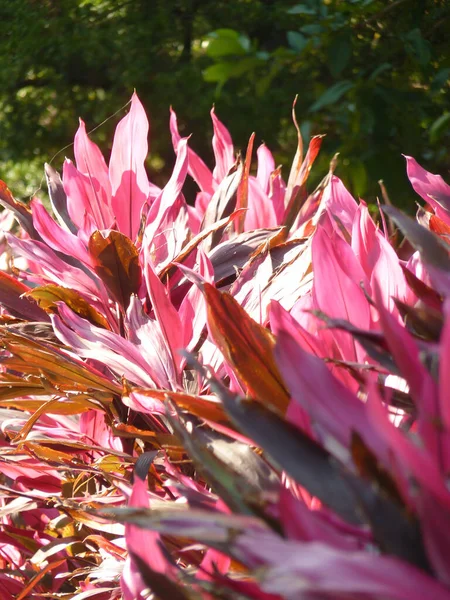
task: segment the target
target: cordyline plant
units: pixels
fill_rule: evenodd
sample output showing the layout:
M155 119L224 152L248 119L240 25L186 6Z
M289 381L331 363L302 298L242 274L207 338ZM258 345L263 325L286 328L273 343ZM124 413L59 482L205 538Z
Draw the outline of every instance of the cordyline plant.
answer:
M257 174L252 176L253 135L244 158L237 158L228 131L212 111L215 166L213 173L179 134L174 112L169 123L177 160L171 178L162 190L149 182L146 173L148 121L135 94L128 114L117 127L108 167L81 120L74 144L75 163L65 160L62 178L47 164L46 173L53 216L36 197L29 207L17 201L1 182L3 270L0 274L1 326L0 598L140 599L183 600L206 599L450 599L450 259L450 187L407 157L408 174L413 187L425 202L416 222L390 206L383 206L377 226L363 201L355 201L331 169L317 189L308 194L306 183L322 137L313 138L304 157L301 136L287 183L264 144L257 149ZM188 174L200 188L192 207L184 198L183 187Z

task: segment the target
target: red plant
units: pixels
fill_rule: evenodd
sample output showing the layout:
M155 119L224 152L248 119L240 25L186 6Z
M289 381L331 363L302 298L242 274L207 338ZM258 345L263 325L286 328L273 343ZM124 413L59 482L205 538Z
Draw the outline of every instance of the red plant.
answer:
M52 167L45 166L53 216L36 197L29 207L15 200L3 182L0 189L6 231L14 214L21 231L6 234L8 258L0 275L1 524L0 528L1 598L15 597L144 598L152 591L158 598L392 598L397 599L450 598L450 493L447 486L450 425L446 360L450 353L448 228L450 224L450 187L407 158L410 181L428 205L417 223L392 207L382 207L387 219L406 236L400 253L381 213L381 228L373 221L364 202L357 203L331 169L317 189L307 193L307 179L322 139L314 137L304 158L301 135L286 185L266 146L259 147L257 175L252 174L253 135L244 160L236 159L230 135L213 111L215 168L212 173L178 133L175 112L169 124L177 159L172 176L162 191L148 181L145 170L148 124L142 105L134 94L128 115L117 126L109 168L81 122L74 143L75 163L65 161L62 181ZM188 173L200 188L192 207L183 196L183 186Z

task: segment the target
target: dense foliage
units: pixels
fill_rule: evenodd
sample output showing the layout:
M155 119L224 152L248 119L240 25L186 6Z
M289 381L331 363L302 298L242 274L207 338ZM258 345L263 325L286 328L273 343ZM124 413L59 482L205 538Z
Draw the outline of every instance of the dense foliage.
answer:
M168 106L175 107L184 132L195 132L191 143L211 167L214 161L208 145L212 129L204 124L213 101L231 130L237 148L244 149L252 129L274 150L277 164L288 166L296 141L290 126L290 108L296 93L305 137L323 132L327 134L320 163L322 171L336 151L341 153L339 174L354 193L374 203L379 191L377 180L384 179L393 201L409 207L413 202L404 173L401 152L414 156L424 165L444 173L450 168L449 149L450 114L448 104L450 13L447 0L327 0L172 0L136 0L131 2L112 0L7 0L0 3L1 38L0 47L0 170L22 196L33 192L44 162L71 142L71 123L84 114L89 130L114 113L136 89L152 112L152 153L147 165L155 181L162 185L170 174L174 162L167 130ZM113 119L95 131L94 138L108 156L114 123ZM59 168L65 155L72 156L69 147L58 156L54 165Z
M209 169L178 130L176 113L171 112L170 131L177 162L163 189L148 180L146 170L148 121L137 95L133 96L129 112L117 125L108 166L81 121L74 142L75 163L65 160L62 177L49 165L45 166L52 213L35 197L29 206L15 200L5 183L0 182L2 241L0 352L0 598L143 599L152 594L161 600L228 599L450 600L450 492L448 488L450 429L449 381L450 335L450 186L407 156L407 173L413 187L425 202L416 221L385 205L376 224L363 201L358 204L333 173L334 165L316 188L306 189L323 137L313 137L305 154L300 134L288 179L285 183L267 145L258 146L256 176L251 171L255 137L250 138L244 159L237 159L229 132L212 110L214 170ZM188 204L184 194L188 176L198 191Z

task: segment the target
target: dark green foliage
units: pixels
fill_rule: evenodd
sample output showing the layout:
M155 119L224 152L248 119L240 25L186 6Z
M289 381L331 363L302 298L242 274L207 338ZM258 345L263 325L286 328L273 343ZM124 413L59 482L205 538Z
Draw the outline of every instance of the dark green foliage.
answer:
M27 177L27 164L47 161L73 139L73 121L81 115L91 130L127 101L135 87L151 115L151 155L149 170L156 184L165 182L174 160L168 129L168 105L174 105L184 135L194 132L192 146L204 157L211 159L208 112L215 101L218 115L228 126L238 149L245 149L252 127L274 152L278 163L289 164L296 148L296 133L289 118L293 99L298 93L297 113L305 137L319 133L327 133L317 175L322 176L332 155L339 150L341 157L337 173L358 194L373 202L379 191L375 182L382 177L394 202L406 203L411 198L400 153L413 155L427 168L445 173L450 165L448 146L450 127L448 38L450 34L448 2L418 0L306 0L300 4L294 0L136 0L132 2L108 0L6 0L0 4L0 168L11 183ZM106 152L116 118L97 129L93 136ZM53 164L58 168L65 154L71 156L70 147L59 155ZM34 188L40 183L35 174Z

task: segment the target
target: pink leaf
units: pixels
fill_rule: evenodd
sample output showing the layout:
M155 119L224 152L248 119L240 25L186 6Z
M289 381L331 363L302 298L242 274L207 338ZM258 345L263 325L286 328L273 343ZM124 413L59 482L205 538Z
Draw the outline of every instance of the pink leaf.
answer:
M146 387L155 387L156 380L152 376L152 368L144 359L142 353L137 346L113 332L93 325L73 312L62 303L58 303L59 316L55 314L51 316L55 333L61 341L67 345L81 357L89 358L97 360L115 371L119 377L123 376L139 385Z
M54 250L64 253L77 259L81 262L89 266L92 264L91 258L84 243L74 234L58 225L50 216L39 199L34 198L31 203L31 207L33 218L33 223L36 229L46 244Z
M261 144L257 150L258 165L257 170L257 174L256 178L260 187L265 194L269 194L271 181L271 175L275 169L275 164L274 159L272 154L265 144Z
M92 278L85 274L81 269L71 266L58 257L52 249L41 242L30 240L22 240L12 235L8 234L7 238L9 244L15 253L24 257L33 264L34 260L40 268L36 271L43 273L43 277L38 275L35 279L45 283L49 281L65 287L73 288L79 291L96 296L98 292L98 280L94 274ZM34 277L30 275L30 280Z
M407 174L414 189L427 203L433 207L437 216L450 226L450 186L445 183L441 176L429 173L418 164L414 158L405 155L407 162Z
M351 246L367 277L370 280L374 266L379 256L379 245L377 237L377 228L370 215L366 203L361 201L355 213L353 222Z
M349 246L336 233L332 241L320 224L312 241L312 259L314 271L313 297L318 308L332 318L345 319L361 329L368 329L370 325L370 307L360 286L360 278L364 276ZM353 361L365 360L365 352L358 346L351 335L345 332L332 331L332 334L340 351L342 359Z
M353 223L358 206L356 202L339 178L333 175L330 179L329 183L325 189L322 201L323 206L326 207L330 214L337 217L342 224L343 224L347 231L351 232Z
M144 272L146 282L149 295L152 305L153 311L161 329L165 343L169 351L176 369L181 365L182 358L178 351L185 346L183 334L183 328L177 311L171 302L168 292L156 274L150 261L147 261Z
M95 203L92 208L93 212L98 216L97 226L101 229L105 229L111 227L114 221L114 218L111 207L111 184L109 178L108 168L101 152L97 145L91 141L87 135L84 122L80 119L79 128L75 136L74 143L74 151L77 169L89 179L93 193L92 198Z
M276 227L277 223L277 218L273 203L267 195L261 188L258 182L254 177L250 177L248 182L249 186L248 195L248 209L245 215L245 231L253 230L261 228L267 228Z
M125 529L125 540L129 553L137 556L154 571L160 573L164 573L168 571L170 567L161 549L160 545L161 541L158 533L147 530L131 524L126 524ZM127 560L121 579L121 585L122 591L126 600L137 600L146 597L144 592L147 588L140 574L139 570L131 555ZM136 475L128 505L137 508L149 508L149 500L147 482Z
M398 367L402 376L406 379L419 413L419 432L427 448L437 459L441 452L439 440L442 434L441 427L438 423L441 419L438 398L438 393L436 385L427 369L423 365L420 359L419 348L411 335L406 329L387 309L382 302L379 289L375 286L374 290L381 324L387 344Z
M152 205L148 214L143 246L153 243L155 235L163 233L161 230L161 224L163 220L172 207L176 207L176 204L179 199L185 180L188 170L187 138L183 138L178 142L176 162L174 169L168 182ZM176 215L171 212L173 221ZM170 227L170 221L166 226Z
M252 532L241 536L235 542L243 556L251 556L264 562L261 577L261 587L265 592L281 594L284 598L295 599L311 594L315 597L340 599L369 597L393 600L423 600L428 597L437 600L450 600L450 590L425 573L396 558L378 555L365 551L348 552L332 548L320 542L303 543L287 541L272 534Z
M205 192L209 195L213 195L215 188L212 173L203 161L192 149L188 148L188 170L189 174L197 184L202 192ZM176 113L170 108L170 129L172 137L172 143L175 151L178 155L178 145L181 139L182 139L178 131L177 120Z
M378 436L374 436L372 427L368 419L364 403L334 377L322 360L310 354L301 348L295 337L282 326L276 338L275 355L278 367L293 399L300 404L308 414L311 420L311 427L318 435L322 442L331 452L339 455L344 461L348 460L348 451L353 431L357 431L376 452L382 451Z
M192 352L196 346L200 338L206 324L206 318L207 314L206 307L206 303L202 291L198 285L192 285L182 302L179 309L179 315L180 321L184 329L184 338L188 351ZM197 254L198 258L198 273L202 280L212 284L214 280L214 270L211 261L203 251L199 249ZM186 273L187 269L183 267L183 272Z
M211 115L214 132L212 144L216 162L216 166L213 172L214 180L219 183L224 179L235 162L233 143L229 132L217 117L214 108L211 111Z
M149 195L150 188L144 165L148 151L148 144L147 139L149 126L145 112L135 92L132 98L130 111L117 126L112 149L109 169L112 192L112 206L119 230L133 240L135 239L140 223L141 210Z
M79 228L86 229L87 224L91 230L101 227L102 217L96 204L95 196L95 192L87 176L80 173L69 159L66 159L63 166L63 177L64 189L67 195L67 207L70 218L75 225Z
M329 521L323 518L319 511L310 510L303 501L295 498L289 490L282 486L280 491L279 502L279 511L280 519L284 532L289 540L323 542L332 547L347 550L355 550L361 546L361 542L356 538L345 535Z

